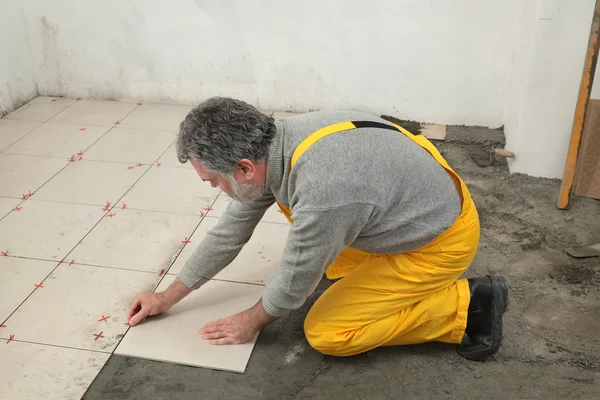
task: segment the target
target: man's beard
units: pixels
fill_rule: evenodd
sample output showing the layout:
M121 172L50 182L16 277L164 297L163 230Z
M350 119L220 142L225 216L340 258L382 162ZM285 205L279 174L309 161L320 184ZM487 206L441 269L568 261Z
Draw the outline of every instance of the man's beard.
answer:
M252 202L261 198L263 194L264 190L261 186L253 184L240 184L232 177L227 179L230 181L232 193L227 195L234 200L244 203Z

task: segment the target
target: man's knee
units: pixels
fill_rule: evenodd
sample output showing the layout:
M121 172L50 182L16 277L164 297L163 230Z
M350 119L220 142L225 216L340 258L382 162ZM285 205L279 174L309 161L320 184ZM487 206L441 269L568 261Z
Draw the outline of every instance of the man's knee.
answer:
M348 351L348 344L336 331L336 330L326 324L320 317L318 312L314 312L311 310L308 314L304 322L304 330L306 338L311 347L322 354L334 356L346 356Z

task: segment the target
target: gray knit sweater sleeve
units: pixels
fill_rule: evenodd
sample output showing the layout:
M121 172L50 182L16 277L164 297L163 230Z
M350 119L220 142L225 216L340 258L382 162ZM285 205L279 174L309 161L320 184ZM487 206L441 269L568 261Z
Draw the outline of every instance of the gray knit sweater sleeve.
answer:
M266 211L275 201L272 195L266 194L259 200L245 204L235 201L231 201L215 227L208 232L204 240L198 245L181 270L178 277L188 288L197 289L212 278L235 259L243 247L250 239L256 226Z

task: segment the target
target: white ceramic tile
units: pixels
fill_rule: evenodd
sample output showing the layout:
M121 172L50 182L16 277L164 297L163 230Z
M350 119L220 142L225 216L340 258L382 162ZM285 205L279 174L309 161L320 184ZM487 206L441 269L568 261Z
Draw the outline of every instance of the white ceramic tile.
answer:
M298 113L290 112L274 112L273 114L273 118L277 120L284 118L291 117L298 115L299 115Z
M15 339L30 342L63 346L74 348L107 352L112 352L127 329L127 310L136 293L143 291L153 291L160 279L158 275L149 273L88 266L70 265L63 263L42 283L42 287L38 288L34 292L4 324L8 327L3 330L15 335Z
M44 124L11 146L5 149L4 153L35 155L68 159L79 152L83 152L86 149L111 128L90 126L86 127L81 127L77 125L49 124Z
M84 160L72 163L54 177L35 194L35 199L105 206L106 202L113 204L122 197L143 174L146 168L137 168L129 169L127 164Z
M21 199L11 198L0 197L0 218L4 217L7 214L15 209L22 201Z
M41 96L32 100L32 101L11 113L5 117L9 119L46 122L76 102L76 99L62 98L58 98Z
M52 260L61 260L84 236L103 215L102 210L96 206L58 203L30 200L23 202L21 211L13 211L0 221L0 251L8 251L9 255Z
M115 128L106 134L85 153L85 158L90 160L120 162L127 163L134 165L138 163L147 164L152 164L162 155L173 142L175 138L175 134L171 132L120 128Z
M35 284L42 282L56 266L57 262L26 259L10 257L0 257L0 323L6 319L27 297L31 292L35 290ZM8 330L4 327L3 331Z
M235 314L251 307L260 299L263 290L262 286L216 281L210 281L160 316L148 318L141 324L131 328L117 348L115 354L125 355L142 358L244 373L245 369L255 343L257 335L250 341L244 344L219 346L211 345L200 337L198 331L206 323ZM167 276L161 283L157 291L165 290L175 277Z
M423 124L421 128L421 134L428 139L433 140L444 140L446 135L446 125L434 124Z
M85 99L77 102L51 119L52 123L72 124L86 126L91 125L108 127L114 126L116 122L121 120L137 107L137 103L116 101L88 100Z
M122 200L129 208L137 209L167 212L198 215L213 204L220 192L209 184L201 180L194 170L187 169L153 165L148 172L135 185Z
M177 157L176 145L177 144L173 143L158 161L163 166L176 167L180 167L184 168L193 169L193 167L189 161L184 164L180 163Z
M277 204L275 203L266 211L261 221L264 222L279 223L289 225L289 222L286 218L281 212ZM226 209L228 204L233 200L224 193L221 193L217 200L212 207L213 209L209 215L215 217L219 217L223 214Z
M11 341L8 345L2 344L0 348L0 385L1 389L0 398L4 399L33 400L80 400L90 384L109 358L109 354L33 344Z
M7 119L0 119L0 151L11 145L42 124L38 122L24 121L13 120Z
M167 269L181 249L183 245L182 241L191 234L200 221L200 216L173 214L125 209L116 209L112 211L115 215L111 217L107 215L77 247L69 257L75 259L77 263L160 273L161 268Z
M0 156L0 196L19 197L31 191L33 194L37 189L68 164L68 160L35 156L6 154L2 153Z
M265 284L276 268L280 265L290 227L289 225L266 223L261 222L257 226L252 237L232 263L214 277L215 279L260 284ZM205 217L191 239L191 243L187 244L169 271L169 274L177 274L191 255L196 246L200 244L207 232L217 224L218 218Z
M143 129L165 130L177 132L180 124L185 118L189 112L195 106L187 105L171 105L161 104L143 103L125 118L121 122L120 126L125 127Z

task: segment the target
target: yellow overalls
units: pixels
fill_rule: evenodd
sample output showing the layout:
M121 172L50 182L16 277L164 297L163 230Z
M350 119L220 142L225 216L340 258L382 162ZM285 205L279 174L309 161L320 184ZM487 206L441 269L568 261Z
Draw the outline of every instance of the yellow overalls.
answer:
M427 246L405 253L378 255L347 247L325 271L329 279L343 278L328 288L312 307L305 320L304 328L307 340L313 348L325 354L339 356L355 355L378 347L414 344L434 341L460 344L464 335L470 298L467 279L457 280L473 261L478 245L480 232L478 214L467 187L432 144L424 136L415 136L400 126L392 124L407 137L425 149L451 174L460 190L462 209L454 224ZM296 148L292 158L290 170L301 155L318 140L328 135L357 128L352 122L344 122L322 128L310 135ZM290 209L278 203L284 214L292 224Z

